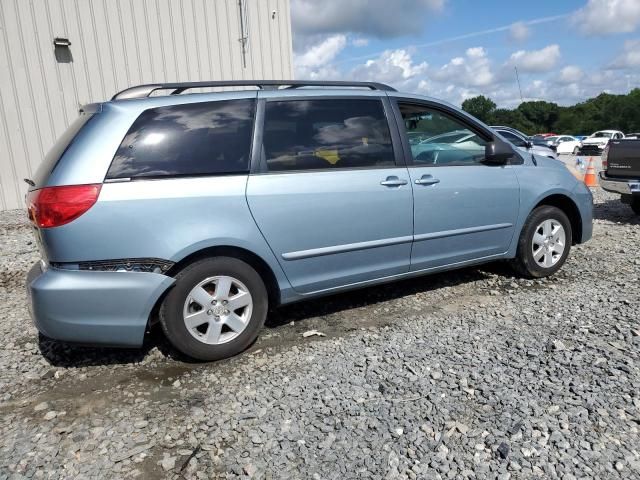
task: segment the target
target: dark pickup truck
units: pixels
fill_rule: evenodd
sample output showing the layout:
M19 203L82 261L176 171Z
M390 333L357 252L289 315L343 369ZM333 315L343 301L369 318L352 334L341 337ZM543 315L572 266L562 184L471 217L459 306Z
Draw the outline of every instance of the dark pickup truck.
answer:
M600 173L600 185L604 190L622 195L621 199L623 203L628 203L636 214L640 216L640 139L624 139L620 140L610 140L602 155L603 169Z

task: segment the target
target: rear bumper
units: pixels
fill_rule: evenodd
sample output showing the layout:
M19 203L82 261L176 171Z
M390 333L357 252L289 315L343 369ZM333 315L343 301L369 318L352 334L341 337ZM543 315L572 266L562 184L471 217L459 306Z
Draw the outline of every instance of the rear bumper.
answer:
M640 179L629 179L615 178L606 176L604 172L600 172L599 179L600 186L605 190L614 193L618 193L624 195L640 195Z
M30 312L35 325L41 333L53 339L84 344L133 347L141 346L150 313L160 296L174 282L173 278L154 273L138 272L100 272L69 270L51 268L44 270L39 262L30 271L27 277L27 289Z

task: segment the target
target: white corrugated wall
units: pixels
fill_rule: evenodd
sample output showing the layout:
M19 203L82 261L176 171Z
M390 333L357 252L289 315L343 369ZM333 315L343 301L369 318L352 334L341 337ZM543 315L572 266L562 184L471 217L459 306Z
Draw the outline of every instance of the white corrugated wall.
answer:
M234 79L284 79L293 77L289 0L242 0L246 10L246 68L243 63L239 0L0 0L0 210L23 207L26 188L22 178L30 178L47 151L77 115L78 108L83 104L107 100L118 91L137 84L162 82ZM53 42L55 37L67 38L72 44L56 58Z

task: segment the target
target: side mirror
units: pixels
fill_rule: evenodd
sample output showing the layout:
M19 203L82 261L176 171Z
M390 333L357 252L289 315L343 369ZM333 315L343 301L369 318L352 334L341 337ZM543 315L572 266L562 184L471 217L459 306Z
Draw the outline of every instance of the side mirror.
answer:
M526 140L525 142L525 146L528 150L529 149L533 147L533 142L530 140Z
M512 148L508 143L495 139L485 146L485 160L487 163L499 165L505 164L515 153Z

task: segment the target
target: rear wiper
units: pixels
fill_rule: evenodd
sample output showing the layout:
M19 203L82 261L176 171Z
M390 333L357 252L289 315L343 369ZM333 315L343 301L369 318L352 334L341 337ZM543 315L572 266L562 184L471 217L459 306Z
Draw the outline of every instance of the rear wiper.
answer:
M37 186L36 185L34 181L30 179L26 178L22 179L28 184L33 187Z

